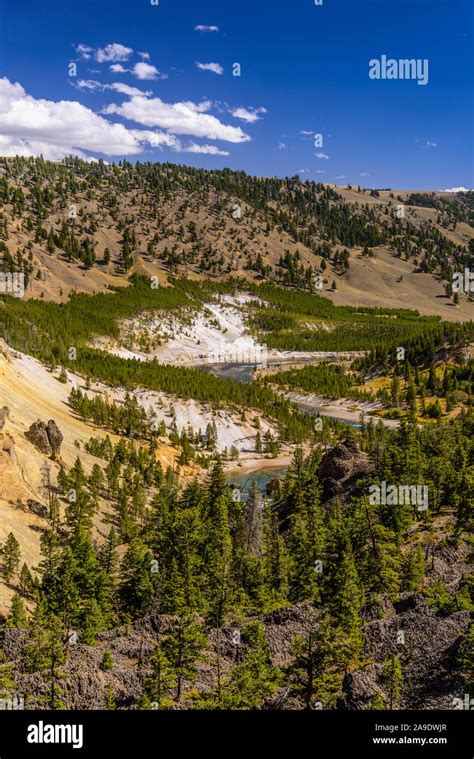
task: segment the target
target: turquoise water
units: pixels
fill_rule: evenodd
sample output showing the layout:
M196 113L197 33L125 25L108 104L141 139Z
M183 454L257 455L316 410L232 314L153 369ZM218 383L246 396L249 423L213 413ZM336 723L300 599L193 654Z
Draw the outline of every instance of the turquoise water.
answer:
M287 471L287 467L266 467L254 471L241 473L230 473L226 474L226 479L228 483L236 485L241 488L244 495L247 495L253 482L256 482L257 486L264 492L266 484L271 480L276 478L283 479Z

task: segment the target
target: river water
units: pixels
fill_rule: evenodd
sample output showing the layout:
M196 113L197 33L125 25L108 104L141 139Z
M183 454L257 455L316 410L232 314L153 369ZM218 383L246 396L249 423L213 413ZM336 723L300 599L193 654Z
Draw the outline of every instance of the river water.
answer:
M242 491L245 498L248 494L254 481L261 491L265 493L265 485L273 479L283 479L287 471L287 467L263 467L257 470L242 472L244 473L230 472L226 473L226 478L227 482L238 486Z
M264 492L266 484L271 480L275 478L283 478L287 471L287 467L263 467L257 470L240 473L227 473L226 478L228 482L236 485L241 488L244 496L247 496L253 482L256 482L262 492ZM252 380L252 375L256 368L255 364L237 364L218 363L203 365L196 367L214 375L226 379L230 379L237 382L250 383ZM317 415L317 410L306 404L295 401L294 402L301 410L311 414ZM349 425L360 429L361 425L358 423L332 417L337 420Z

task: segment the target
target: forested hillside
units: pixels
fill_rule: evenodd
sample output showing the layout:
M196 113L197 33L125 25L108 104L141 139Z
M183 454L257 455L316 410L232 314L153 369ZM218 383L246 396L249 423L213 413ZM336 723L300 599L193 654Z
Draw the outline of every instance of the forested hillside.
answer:
M79 459L69 471L61 470L57 488L49 490L49 513L41 541L42 560L34 572L22 562L13 534L4 545L2 573L17 589L8 626L18 631L17 660L2 667L2 688L15 677L23 689L32 673L39 673L41 685L29 691L28 704L56 708L80 703L78 673L68 662L81 657L94 678L98 666L107 676L100 688L101 708L274 709L280 701L291 708L345 708L356 695L352 682L366 670L372 688L362 709L423 705L420 692L411 682L418 659L428 653L414 646L409 624L407 646L401 645L396 626L368 660L371 628L394 607L400 611L407 602L421 614L418 626L431 615L451 620L452 629L461 630L446 681L424 692L426 701L447 709L452 688L464 688L469 667L467 610L471 609L472 579L466 574L468 553L465 537L472 517L472 460L473 414L443 427L421 432L413 425L402 425L396 434L372 426L360 437L366 476L348 500L342 492L329 508L323 493L329 462L316 448L306 458L299 449L283 484L280 502L272 504L253 489L246 501L234 497L217 462L204 482L192 481L183 486L173 474L153 468L153 448L137 448L131 444L95 448L101 462L87 475ZM126 693L120 683L125 663L106 631L113 629L136 637L139 630L155 630L155 646L147 634L144 657L137 665L139 693ZM368 496L370 484L385 481L428 484L430 509L422 512L412 505L376 506ZM110 532L100 547L91 542L92 519L102 498L110 502ZM293 608L294 631L280 651L266 633ZM34 602L34 611L27 623L25 610ZM69 630L76 630L77 642L71 647ZM64 520L59 518L61 504L65 504ZM435 639L432 655L439 656Z
M163 164L85 162L73 157L60 163L19 158L0 159L0 254L4 285L0 299L0 699L24 698L27 709L448 709L472 689L472 515L474 484L473 293L451 289L453 274L473 266L473 193L414 193L328 185ZM24 293L8 286L23 282Z
M383 305L383 301L372 302L383 284L385 298L414 307L416 286L420 283L424 310L440 313L449 320L472 318L467 291L453 292L452 275L472 266L472 192L454 195L400 193L359 188L339 188L298 179L263 179L228 170L208 171L173 164L87 163L76 158L57 163L19 157L0 160L0 252L5 270L25 272L28 294L62 300L71 289L92 291L122 282L133 270L159 277L171 273L219 278L232 273L318 292L338 303L350 302L355 288L368 305Z

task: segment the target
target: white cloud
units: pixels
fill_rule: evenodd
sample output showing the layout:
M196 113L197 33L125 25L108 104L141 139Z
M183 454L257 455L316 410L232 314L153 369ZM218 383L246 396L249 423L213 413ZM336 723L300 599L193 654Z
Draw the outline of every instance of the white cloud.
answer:
M102 48L98 48L95 52L95 59L99 62L113 62L128 61L134 50L118 43L111 43Z
M143 60L150 60L150 54L147 52L143 52L137 51L137 53L142 59Z
M138 96L147 97L153 94L151 90L143 91L138 88L124 84L126 83L116 82L118 83L113 83L109 86L106 87L112 89L120 93L131 97L134 96Z
M221 75L225 72L223 68L219 63L212 62L208 63L204 63L196 62L196 65L198 69L206 71L210 71L216 74Z
M63 100L58 102L31 97L19 83L12 83L6 78L0 78L0 155L44 156L48 160L59 160L68 155L75 155L86 160L98 160L89 153L100 153L108 156L137 155L143 153L147 148L168 149L175 152L222 156L230 155L227 151L213 145L182 142L176 134L191 134L196 137L225 140L234 144L251 140L240 128L223 124L215 117L205 112L213 106L209 100L197 104L188 101L168 105L157 98L147 100L146 96L151 94L120 82L106 84L93 80L80 80L76 86L90 91L101 90L114 90L132 97L122 106L114 105L105 110L111 113L119 113L123 107L131 119L147 126L163 126L167 131L159 131L152 129L131 129L122 124L113 123L76 101Z
M278 144L278 149L281 150L285 150L287 147L286 143L280 142Z
M119 82L108 84L95 80L79 80L75 86L80 90L99 91L112 90L128 96L140 96L147 97L153 94L151 90L145 91L141 90L138 88Z
M184 148L182 152L190 153L194 153L211 155L228 156L230 152L224 151L212 145L199 145L195 143L191 143L191 144Z
M436 148L438 147L438 143L432 140L423 139L417 138L415 138L415 142L421 145L423 149L425 147L429 148Z
M44 99L36 99L29 95L19 83L12 83L6 78L0 78L0 154L9 156L14 155L32 156L41 154L51 160L58 160L64 156L73 154L93 161L87 152L101 153L110 156L133 155L142 153L146 144L155 147L168 147L179 152L185 149L174 135L147 130L129 129L122 124L112 123L76 101L63 101L56 102ZM136 101L145 100L143 96L134 96Z
M448 188L442 191L445 192L456 193L459 192L467 192L471 191L470 188L466 188L466 187L461 186L459 187Z
M132 135L140 142L147 142L153 147L159 147L157 148L167 147L178 152L183 152L183 148L180 140L173 135L171 135L165 132L156 132L149 130L129 130Z
M314 131L308 130L300 130L300 134L302 135L309 136L314 134Z
M0 155L7 157L21 156L24 157L33 157L42 155L45 160L59 161L67 155L73 155L86 160L91 160L89 156L76 148L69 146L61 146L35 140L27 140L10 136L0 135Z
M342 179L347 177L344 175L339 175L334 177L336 178L334 179Z
M322 174L327 173L323 170L316 170L315 173L320 174Z
M214 25L198 25L194 27L194 30L202 32L219 32L219 27Z
M362 177L367 177L371 175L367 172L361 172L360 175Z
M233 116L248 123L254 123L261 118L260 114L268 113L266 109L262 107L249 109L242 107L238 107L231 110L232 117Z
M79 43L79 44L75 46L75 49L82 59L86 60L90 60L92 56L93 50L94 49L90 47L81 43Z
M127 119L148 127L161 127L175 134L185 134L217 140L222 140L233 143L239 143L252 139L238 127L223 124L215 116L205 113L211 106L210 101L204 101L200 104L196 104L190 101L173 103L166 103L159 98L133 97L121 105L111 104L104 109L104 113L119 115Z
M138 79L143 80L154 80L161 76L160 73L156 67L152 65L145 62L139 62L134 65L132 72Z
M104 85L100 82L95 80L79 80L75 86L79 89L84 90L95 91L100 90L101 92L104 88Z
M114 73L124 73L128 71L125 67L120 64L113 64L108 68Z
M328 160L329 158L330 157L326 154L322 152L320 152L314 154L316 158L321 159L319 160L323 159Z

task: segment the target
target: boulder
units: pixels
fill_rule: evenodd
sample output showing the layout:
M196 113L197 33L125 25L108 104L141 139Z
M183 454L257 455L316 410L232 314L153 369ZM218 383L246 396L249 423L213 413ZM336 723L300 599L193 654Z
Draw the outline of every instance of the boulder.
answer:
M55 454L59 453L60 448L63 438L63 436L54 420L49 420L47 424L39 420L33 423L25 435L30 442L43 453L47 455Z
M50 445L53 453L59 453L60 447L63 440L63 436L54 420L49 420L47 424L47 433Z
M373 472L374 465L369 456L360 450L355 440L346 439L323 456L319 468L318 475L323 487L323 501L327 501L336 497L343 500L357 490L357 484L358 480L367 476Z
M40 517L45 518L48 516L48 510L47 506L33 499L30 499L27 501L28 509L35 514Z
M39 450L46 455L51 455L52 451L51 445L49 441L46 424L40 420L38 420L30 426L29 430L25 434L26 438Z
M272 498L279 498L281 489L281 480L278 478L274 478L265 484L265 489L266 495Z

